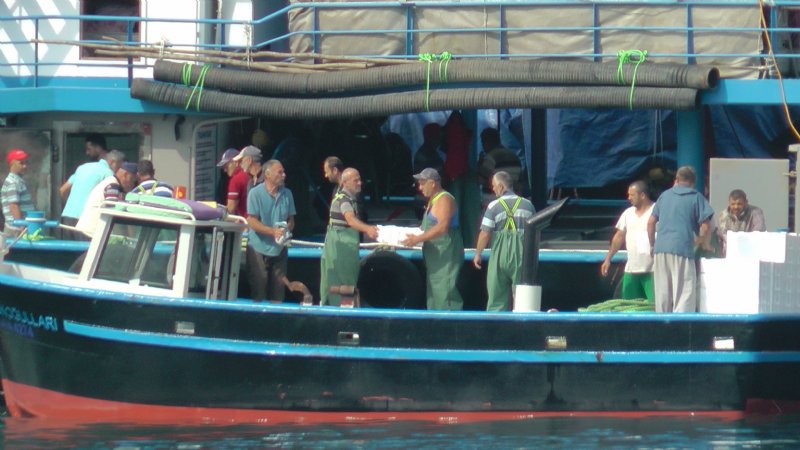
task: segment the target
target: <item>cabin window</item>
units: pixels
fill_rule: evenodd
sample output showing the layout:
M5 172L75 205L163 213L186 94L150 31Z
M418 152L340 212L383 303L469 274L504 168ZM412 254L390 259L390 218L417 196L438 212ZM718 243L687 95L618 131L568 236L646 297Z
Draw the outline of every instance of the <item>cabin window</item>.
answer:
M213 229L202 229L198 228L195 233L193 252L188 289L192 293L206 293L210 265L212 257Z
M148 261L139 279L139 284L149 286L171 289L173 284L173 277L175 269L175 259L178 245L177 243L178 233L177 229L161 229L158 234L157 240Z
M178 227L161 224L151 224L119 219L114 221L102 251L94 276L96 278L139 285L170 289L174 272Z
M81 41L89 44L136 43L140 42L140 21L118 20L109 20L85 18L81 22ZM141 17L141 0L119 0L112 2L105 0L82 0L81 5L81 15L88 16ZM87 46L81 46L81 58L88 59L125 59L125 56L105 55L97 53L97 49Z
M237 238L237 234L232 232L226 232L224 235L224 240L220 268L220 274L217 287L220 298L228 298L228 294L233 282L238 289L238 278L232 278L233 268L232 263L234 252L242 253L241 238ZM237 272L238 274L238 265Z
M227 299L230 287L232 270L231 263L234 251L241 251L241 239L236 239L236 233L219 231L215 233L213 228L198 228L195 232L192 259L190 265L188 292L207 295L207 298L216 298ZM214 280L210 283L210 278Z

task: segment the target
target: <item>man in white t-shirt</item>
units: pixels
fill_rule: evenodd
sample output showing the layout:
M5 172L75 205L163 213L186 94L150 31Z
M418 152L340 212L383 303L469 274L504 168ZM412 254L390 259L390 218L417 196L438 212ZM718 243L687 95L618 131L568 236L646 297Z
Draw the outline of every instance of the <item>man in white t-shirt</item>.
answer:
M612 257L618 252L624 243L627 250L627 260L623 277L621 295L622 299L639 299L644 298L651 302L654 302L653 271L653 258L650 251L650 245L647 233L647 226L654 204L649 195L649 190L646 183L642 181L636 181L629 186L627 197L632 206L625 210L621 216L616 226L617 231L612 239L609 250L601 266L601 272L603 276L607 276L610 266Z

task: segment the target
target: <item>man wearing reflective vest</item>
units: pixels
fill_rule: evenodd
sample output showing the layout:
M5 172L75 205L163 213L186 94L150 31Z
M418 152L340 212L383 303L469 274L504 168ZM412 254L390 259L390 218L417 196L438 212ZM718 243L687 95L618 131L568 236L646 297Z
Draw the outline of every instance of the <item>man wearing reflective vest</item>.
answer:
M483 217L476 245L476 251L473 261L474 268L481 269L481 254L493 237L487 273L487 286L488 294L487 311L507 311L511 309L511 298L513 286L518 285L522 264L524 223L536 212L530 201L513 193L513 180L506 171L498 171L492 178L492 190L498 198L489 204Z
M320 305L340 306L340 296L329 292L330 287L343 285L354 286L357 282L359 270L359 232L364 232L372 239L377 239L377 227L369 225L358 219L358 215L356 198L361 189L361 178L359 172L353 168L347 168L342 173L340 187L335 194L330 209L330 219L321 259L320 282Z

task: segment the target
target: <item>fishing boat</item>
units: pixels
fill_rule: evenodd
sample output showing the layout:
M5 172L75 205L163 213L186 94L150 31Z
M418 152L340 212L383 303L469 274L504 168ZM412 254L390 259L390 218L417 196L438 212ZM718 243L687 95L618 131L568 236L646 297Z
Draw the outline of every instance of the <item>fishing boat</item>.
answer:
M517 312L495 313L325 307L290 304L257 303L237 297L242 224L213 207L176 203L181 209L148 206L141 202L107 203L79 274L6 261L0 265L0 353L3 369L2 382L8 410L17 417L48 417L100 421L152 419L223 421L281 421L289 415L305 420L457 418L465 420L535 416L539 414L632 413L673 414L681 412L730 414L743 411L788 410L800 403L800 385L793 376L800 367L800 317L784 315L606 314Z
M211 200L219 174L214 165L228 144L250 145L266 128L287 143L298 136L283 132L287 117L316 129L344 128L345 133L313 137L326 152L337 141L354 156L372 155L376 124L368 116L461 109L475 131L489 124L478 111L490 110L500 132L517 137L536 208L548 206L548 189L597 188L632 177L652 161L704 167L712 135L720 158L786 157L783 106L800 103L796 81L778 79L794 67L792 23L797 2L688 1L640 2L593 1L401 2L228 2L206 0L164 9L155 2L129 1L113 11L101 0L54 3L23 0L0 12L5 33L0 40L0 136L32 154L28 186L48 218L59 216L58 186L84 158L83 138L101 132L132 160L151 159L163 179L191 199ZM321 307L298 303L252 303L240 289L242 223L213 208L179 202L165 208L136 201L103 207L100 228L90 243L51 240L14 242L0 268L0 353L5 400L12 416L104 420L296 421L429 419L458 421L582 414L740 414L746 412L785 412L799 409L800 387L792 375L800 363L800 318L790 308L767 314L624 314L570 312L613 295L613 286L600 285L598 267L620 205L544 242L536 261L543 291L542 312L484 313L483 273L470 272L463 290L469 312L424 311L409 277L420 277L419 251L361 252L365 260L411 265L406 277L396 276L398 266L365 268L358 285L362 308ZM762 197L783 205L768 212L769 229L788 228L788 162L759 177L747 159L748 176L735 178L761 207ZM319 160L286 145L288 182L310 178L294 195L308 195L319 182ZM320 250L292 246L288 274L314 288ZM710 202L718 210L731 187L720 182L711 164ZM365 68L356 76L321 74L334 67ZM381 172L363 173L371 188L392 178ZM651 69L682 63L673 75L655 78ZM87 255L79 273L66 271L83 252ZM468 150L474 164L478 146L476 131ZM264 83L258 67L265 67L277 84ZM517 124L500 120L515 109ZM706 172L698 169L700 190L706 186ZM587 79L601 80L604 85L587 87ZM578 208L576 224L590 208Z

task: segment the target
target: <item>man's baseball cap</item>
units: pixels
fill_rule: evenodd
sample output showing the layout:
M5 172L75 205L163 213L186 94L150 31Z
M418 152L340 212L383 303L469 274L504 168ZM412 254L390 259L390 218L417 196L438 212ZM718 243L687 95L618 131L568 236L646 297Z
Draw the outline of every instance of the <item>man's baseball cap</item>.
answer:
M239 153L238 149L232 148L228 148L223 154L220 160L217 165L217 167L223 167L236 157Z
M247 156L254 158L258 158L260 160L262 154L260 149L254 146L250 145L243 148L239 154L232 159L238 161L242 159Z
M9 165L12 161L19 160L23 160L28 158L28 154L22 149L15 148L10 150L7 155L6 160Z
M126 171L134 175L138 174L137 173L137 164L133 162L123 162L121 166L121 169Z
M416 180L420 181L425 180L432 180L437 182L441 182L441 178L437 170L433 168L424 168L420 173L413 176Z

